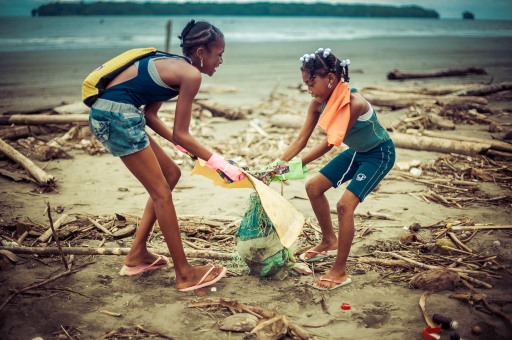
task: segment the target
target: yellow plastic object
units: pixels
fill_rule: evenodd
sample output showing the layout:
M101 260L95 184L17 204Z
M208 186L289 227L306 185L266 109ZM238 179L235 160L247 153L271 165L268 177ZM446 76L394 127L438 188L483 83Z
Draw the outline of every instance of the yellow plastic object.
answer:
M263 208L272 222L283 246L289 248L302 232L304 221L304 216L294 208L295 207L276 191L248 173L242 170L246 178L241 181L227 184L217 172L209 168L203 160L197 160L190 175L200 175L212 180L215 185L227 188L254 188L259 196Z

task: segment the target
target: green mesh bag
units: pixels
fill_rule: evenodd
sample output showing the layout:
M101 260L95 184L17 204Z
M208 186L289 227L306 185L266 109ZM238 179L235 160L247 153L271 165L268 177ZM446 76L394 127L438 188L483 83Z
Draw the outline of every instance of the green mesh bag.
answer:
M250 269L251 273L263 277L267 277L275 279L282 279L286 277L288 273L290 258L289 250L282 245L273 225L267 214L265 213L258 195L255 192L251 194L249 205L242 219L237 232L235 236L236 248L240 256Z

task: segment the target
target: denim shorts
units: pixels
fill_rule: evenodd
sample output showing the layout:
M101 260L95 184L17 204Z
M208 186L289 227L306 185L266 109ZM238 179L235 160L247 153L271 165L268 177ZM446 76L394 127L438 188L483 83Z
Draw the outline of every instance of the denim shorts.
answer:
M140 110L134 106L129 104L115 102L102 99L98 99L91 108L89 118L89 125L93 134L112 155L118 157L124 156L135 153L149 146L149 139L145 131L146 121Z
M380 182L391 169L394 165L396 156L395 152L395 148L392 140L388 140L371 150L366 152L356 152L352 149L348 149L339 154L319 171L332 182L335 188L348 180L352 180L346 188L357 196L361 202Z

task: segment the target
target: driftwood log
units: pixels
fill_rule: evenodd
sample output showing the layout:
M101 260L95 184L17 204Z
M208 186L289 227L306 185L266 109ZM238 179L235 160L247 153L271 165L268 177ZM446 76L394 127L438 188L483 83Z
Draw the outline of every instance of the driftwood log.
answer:
M457 136L428 130L424 130L420 133L424 136L436 138L447 139L461 141L471 142L481 144L489 144L491 149L497 150L499 151L508 152L512 153L512 144L501 141L495 140L477 138L464 136Z
M440 96L453 94L459 92L466 90L472 90L480 87L480 85L475 85L473 84L469 85L461 84L459 85L438 85L425 87L423 86L380 86L376 85L366 86L360 90L371 91L385 92L402 93L413 93L432 96Z
M193 102L203 109L205 109L211 112L213 117L223 117L227 119L232 120L245 119L247 116L245 112L228 107L217 104L210 101L201 101L197 100Z
M477 154L485 154L491 147L491 143L477 143L473 142L434 138L434 137L421 136L399 133L392 133L391 137L396 147L415 150L430 151L445 153L455 153L465 155L473 156Z
M477 88L471 89L467 89L456 92L455 95L464 96L483 96L498 92L504 91L512 89L512 82L502 82L502 83L487 85L482 85Z
M45 114L29 115L19 114L8 116L0 116L0 124L5 125L17 124L20 125L34 125L57 124L67 124L71 123L76 124L87 125L89 116L82 114L57 115Z
M42 127L38 126L14 126L4 129L0 130L0 138L5 139L15 139L22 138L30 136L43 135L48 133L48 129L42 125Z
M96 248L74 247L62 247L62 253L66 255L127 255L131 248ZM0 246L0 250L4 250L9 251L15 254L26 254L49 255L59 255L61 251L56 247L35 247L13 246ZM211 251L186 249L185 253L187 257L196 258L205 258L219 260L232 260L235 254ZM168 256L171 256L167 250L159 249L149 249L149 251Z
M55 182L55 178L48 174L29 159L8 144L2 139L0 139L0 152L4 154L9 158L19 164L25 169L26 169L36 182L41 185L53 185Z
M443 77L456 76L462 76L474 74L479 75L484 75L488 73L483 68L479 67L468 67L466 68L458 68L442 70L426 72L404 72L397 70L388 73L387 78L389 80L401 80L421 78Z
M424 105L433 105L437 104L448 105L452 105L469 109L474 108L482 110L488 103L487 99L475 96L470 96L464 97L452 95L432 95L417 93L394 92L390 89L384 91L374 90L365 88L360 91L373 105L380 106L390 107L394 109L406 108L411 106Z
M425 87L423 86L381 86L373 85L364 87L362 90L383 92L404 93L413 93L432 96L454 95L455 96L483 96L494 93L512 89L512 82L504 82L500 83L487 85L475 84L442 85Z

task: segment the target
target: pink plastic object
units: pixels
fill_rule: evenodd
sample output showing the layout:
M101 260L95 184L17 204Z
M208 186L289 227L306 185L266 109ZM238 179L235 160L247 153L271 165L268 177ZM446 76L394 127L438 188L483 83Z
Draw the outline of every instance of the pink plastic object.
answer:
M227 176L233 181L236 182L241 180L245 177L239 168L227 162L223 157L219 155L214 153L207 162L207 166L214 170L223 172Z
M188 154L188 151L179 145L175 144L175 147L180 151L183 153Z

